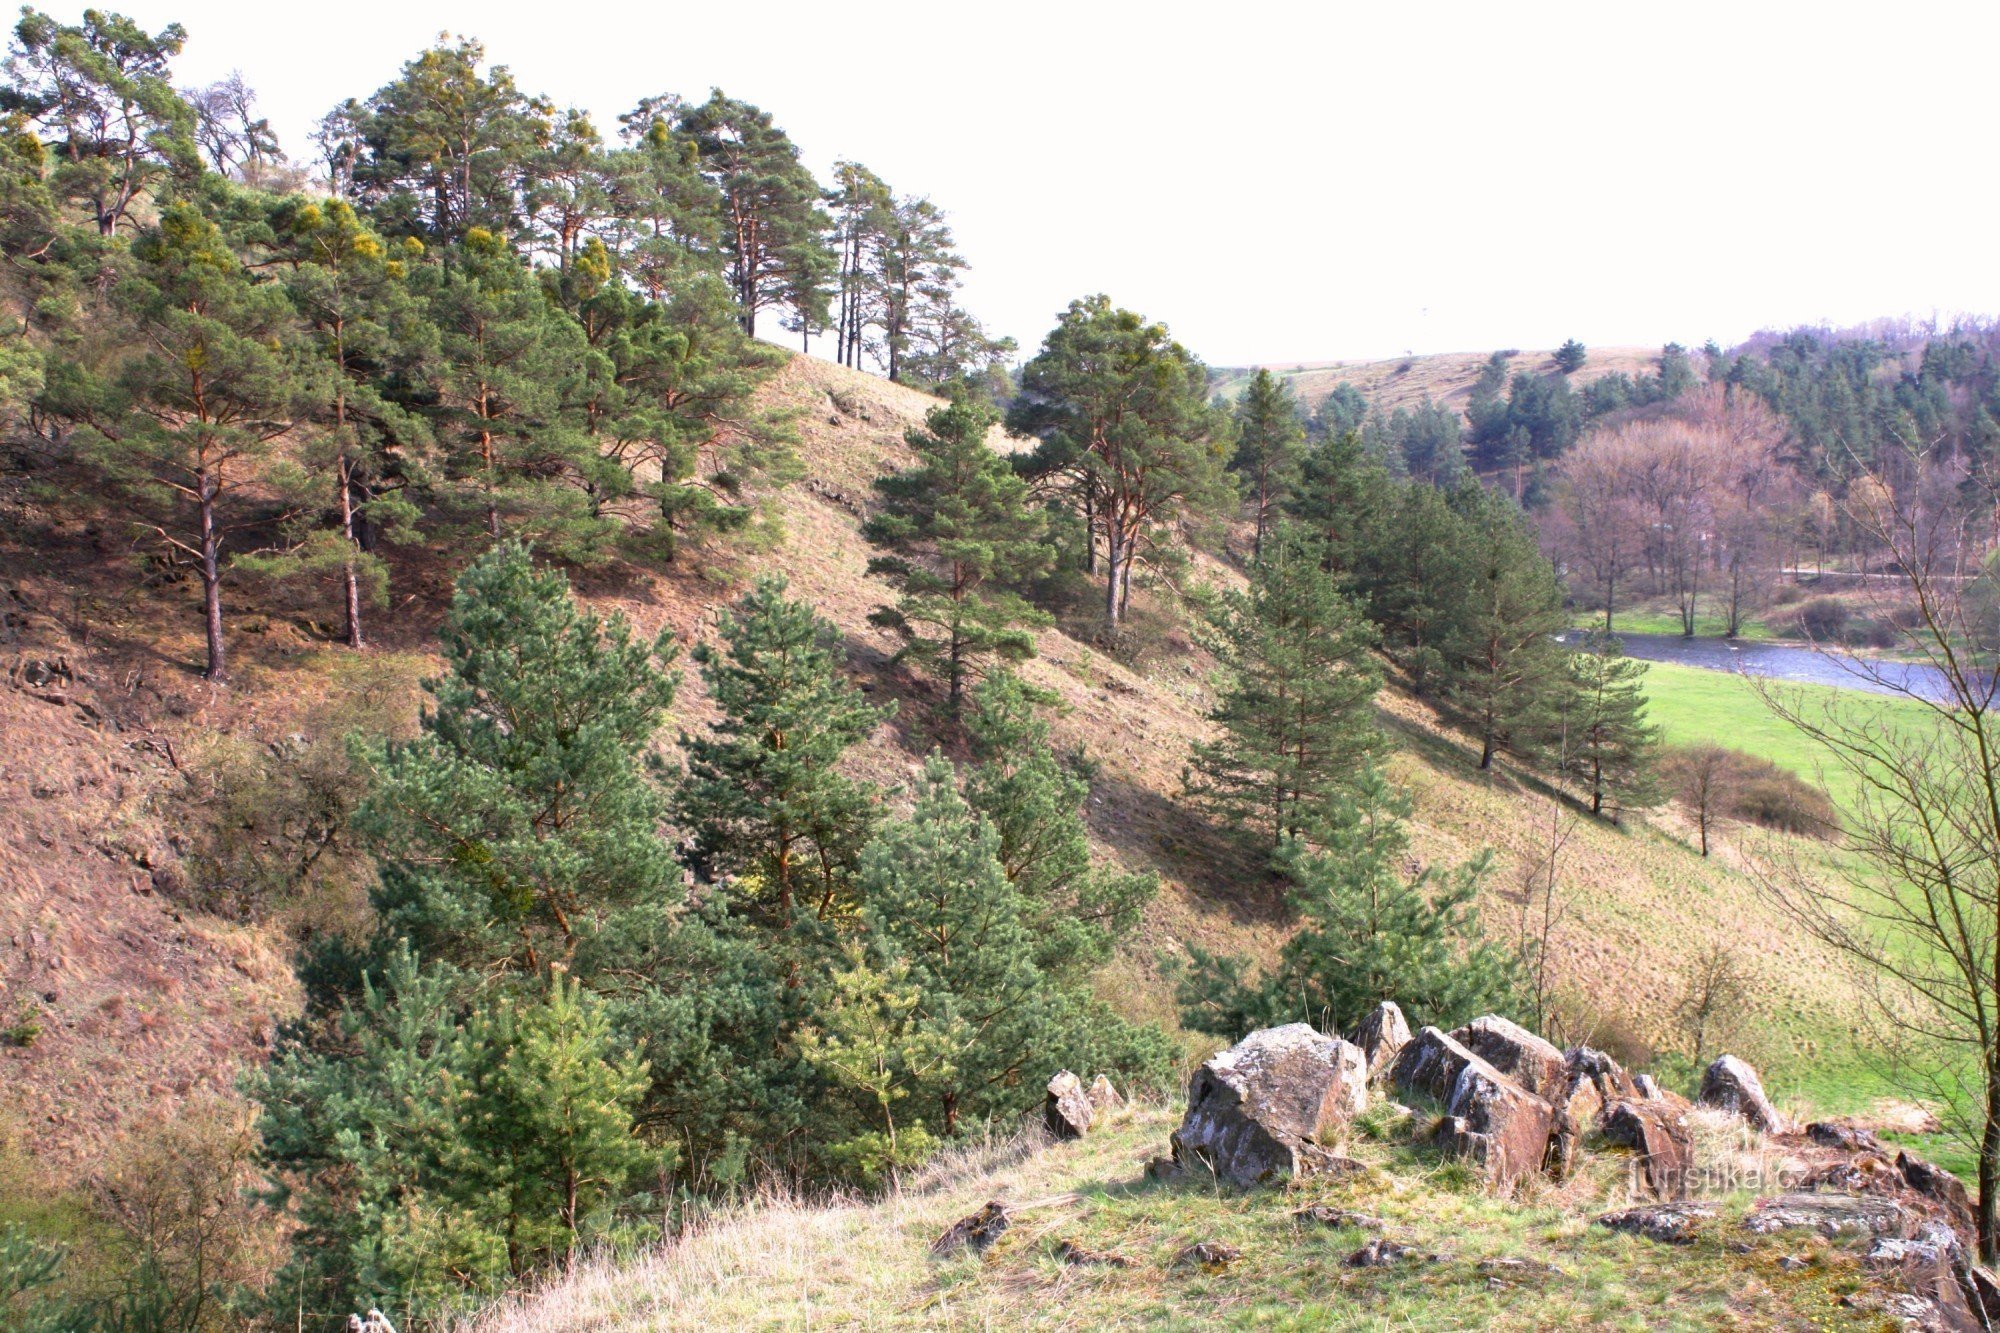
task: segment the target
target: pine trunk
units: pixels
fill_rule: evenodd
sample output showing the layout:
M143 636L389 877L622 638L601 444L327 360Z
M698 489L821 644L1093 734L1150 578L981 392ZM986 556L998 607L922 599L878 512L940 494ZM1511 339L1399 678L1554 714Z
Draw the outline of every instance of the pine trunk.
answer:
M199 511L201 566L203 583L207 661L204 677L213 682L226 682L228 673L220 591L220 558L221 536L216 524L215 511L217 487L212 477L204 473L199 480Z

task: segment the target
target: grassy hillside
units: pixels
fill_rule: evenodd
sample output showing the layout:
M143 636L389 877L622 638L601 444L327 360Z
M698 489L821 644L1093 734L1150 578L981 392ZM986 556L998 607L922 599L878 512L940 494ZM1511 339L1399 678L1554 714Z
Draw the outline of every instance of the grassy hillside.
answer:
M1343 382L1351 383L1384 412L1415 406L1427 398L1463 412L1489 351L1433 354L1373 360L1276 363L1263 367L1288 382L1302 402L1314 406ZM1632 376L1657 371L1658 348L1591 348L1585 365L1570 378L1578 389L1599 377L1621 371ZM1522 350L1510 361L1510 372L1548 373L1555 369L1551 350ZM1218 369L1219 391L1233 398L1256 367Z
M235 589L237 683L219 690L198 679L199 621L188 584L136 581L120 533L58 516L20 485L0 495L0 587L8 605L0 703L0 1017L0 1028L32 1023L33 1040L0 1043L0 1102L24 1147L49 1164L86 1164L125 1127L167 1115L187 1100L226 1092L298 1000L286 963L288 938L327 920L241 925L202 915L175 897L183 797L209 747L230 745L253 751L338 739L363 711L395 727L409 726L458 553L446 547L393 552L395 603L361 656L325 642L323 590ZM1729 853L1704 862L1686 848L1670 815L1649 824L1574 823L1556 866L1561 915L1552 955L1578 1031L1637 1055L1676 1043L1673 1009L1691 953L1720 933L1744 944L1757 1010L1742 1027L1778 1088L1844 1043L1853 1005L1837 968L1768 909ZM1192 945L1268 959L1285 935L1281 890L1256 862L1176 802L1188 742L1204 733L1212 664L1165 617L1151 615L1156 641L1136 667L1053 629L1024 674L1062 700L1057 743L1086 752L1100 767L1088 814L1102 856L1162 874L1164 886L1130 950L1102 977L1102 991L1131 1013L1174 1025L1169 965ZM693 553L668 570L618 566L579 575L579 592L650 631L669 625L684 643L708 634L714 612L758 569L779 569L847 633L849 669L865 690L907 706L853 756L860 774L895 787L939 738L928 729L925 689L886 668L891 642L865 618L889 591L864 573L868 552L858 530L873 478L905 461L902 435L932 400L827 363L795 357L765 390L767 402L794 410L807 479L777 498L783 540L760 551ZM1455 862L1490 846L1498 855L1483 910L1492 930L1515 930L1528 876L1541 866L1555 808L1537 783L1506 772L1478 773L1466 748L1408 701L1385 695L1383 717L1400 744L1391 769L1417 798L1412 851L1420 862ZM674 721L695 726L709 714L698 676L688 672Z
M1870 1280L1854 1245L1792 1235L1750 1238L1738 1229L1751 1192L1719 1187L1719 1215L1709 1234L1685 1248L1615 1233L1593 1222L1603 1211L1629 1204L1628 1163L1616 1154L1593 1158L1563 1186L1535 1181L1520 1200L1496 1199L1396 1131L1347 1146L1368 1171L1354 1180L1245 1192L1197 1182L1157 1183L1142 1174L1178 1119L1171 1108L1140 1107L1079 1143L1047 1145L1033 1133L960 1151L883 1199L810 1202L774 1195L720 1214L670 1245L635 1260L601 1262L467 1325L466 1333L704 1328L1496 1328L1882 1328L1866 1310ZM992 1198L1026 1206L986 1257L930 1258L930 1242ZM1372 1233L1295 1216L1315 1204L1357 1211L1380 1219L1383 1234L1427 1256L1388 1267L1359 1269L1345 1263ZM1720 1178L1773 1162L1721 1117L1697 1114L1698 1148ZM1175 1262L1185 1246L1217 1240L1241 1252L1225 1269ZM1064 1244L1094 1253L1100 1263L1065 1260Z

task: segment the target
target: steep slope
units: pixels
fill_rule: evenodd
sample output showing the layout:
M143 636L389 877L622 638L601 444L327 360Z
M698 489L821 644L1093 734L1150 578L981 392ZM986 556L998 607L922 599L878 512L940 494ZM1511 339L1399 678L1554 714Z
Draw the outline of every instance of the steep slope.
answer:
M237 682L224 690L198 680L198 617L186 583L133 581L119 532L59 517L21 480L0 492L0 591L7 608L0 668L0 1031L33 1038L0 1040L0 1108L28 1130L24 1146L51 1163L87 1162L117 1130L209 1088L225 1088L296 1002L281 925L239 926L200 914L175 897L178 803L190 761L216 736L255 748L342 734L360 708L409 726L457 554L445 546L392 553L396 600L364 655L327 644L320 590L237 589ZM1025 674L1063 701L1057 743L1086 753L1100 768L1088 815L1101 854L1131 867L1158 869L1165 886L1132 946L1102 979L1103 991L1135 1015L1174 1023L1168 964L1191 945L1269 959L1286 931L1279 890L1257 864L1175 801L1188 743L1204 732L1211 666L1191 643L1174 638L1145 673L1052 629ZM579 591L651 631L666 625L685 643L709 633L714 612L758 570L780 570L847 633L850 669L864 689L909 705L855 754L856 770L886 785L900 784L934 742L918 686L885 667L892 644L866 617L890 593L865 573L868 551L858 532L873 478L907 459L903 436L932 399L822 362L794 357L765 390L771 405L793 409L808 479L776 498L784 539L770 550L689 556L669 571L617 567L578 576ZM1790 1061L1848 1027L1849 999L1831 962L1797 941L1727 860L1702 861L1659 829L1582 823L1572 831L1557 868L1563 911L1552 956L1561 984L1615 1020L1598 1037L1665 1044L1688 956L1720 932L1743 945L1759 1022L1777 1049L1753 1051L1782 1088ZM1489 845L1499 852L1485 913L1494 929L1515 928L1525 871L1541 857L1550 804L1531 784L1505 773L1479 774L1459 745L1408 702L1386 697L1383 711L1402 748L1392 768L1417 796L1413 851L1420 862L1455 862ZM688 672L675 722L693 728L709 714L697 674Z
M1301 402L1315 406L1343 382L1350 383L1384 412L1417 405L1426 399L1464 412L1473 385L1491 353L1467 351L1365 361L1275 363L1265 368L1289 382ZM1571 376L1571 383L1579 389L1598 378L1618 372L1633 376L1657 371L1658 348L1590 348L1585 365ZM1551 351L1519 351L1510 361L1509 372L1549 373L1555 369ZM1254 368L1219 369L1220 391L1233 397Z

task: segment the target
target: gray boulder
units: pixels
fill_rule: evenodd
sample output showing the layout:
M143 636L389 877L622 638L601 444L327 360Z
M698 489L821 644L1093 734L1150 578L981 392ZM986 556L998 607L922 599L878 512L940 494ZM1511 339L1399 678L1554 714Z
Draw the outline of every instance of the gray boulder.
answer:
M1531 1093L1552 1103L1561 1095L1567 1082L1568 1066L1563 1052L1526 1028L1500 1015L1485 1015L1451 1032L1452 1038Z
M1460 1072L1445 1101L1446 1113L1433 1132L1433 1142L1447 1152L1468 1159L1480 1167L1489 1185L1503 1190L1543 1168L1555 1123L1555 1112L1549 1103L1530 1093L1476 1057Z
M1672 1115L1662 1104L1635 1100L1614 1101L1598 1123L1606 1142L1630 1149L1639 1156L1639 1174L1654 1199L1674 1202L1687 1196L1694 1159L1692 1135L1680 1117Z
M1768 1134L1785 1133L1786 1124L1766 1095L1756 1070L1746 1062L1732 1055L1723 1055L1711 1064L1704 1074L1698 1098L1700 1103L1734 1112L1759 1131Z
M1091 1127L1094 1117L1092 1104L1085 1092L1080 1079L1072 1071L1062 1070L1051 1078L1047 1086L1044 1110L1045 1124L1051 1135L1059 1140L1073 1140L1083 1138Z
M1126 1104L1126 1099L1117 1090L1105 1074L1099 1074L1092 1082L1087 1093L1089 1103L1096 1112L1104 1113L1123 1108Z
M1359 1047L1299 1023L1258 1031L1205 1062L1190 1081L1187 1112L1171 1140L1173 1160L1185 1169L1205 1169L1235 1184L1269 1184L1309 1175L1337 1160L1323 1145L1366 1107L1366 1061Z
M1362 1049L1366 1058L1368 1073L1371 1078L1382 1074L1394 1061L1399 1053L1409 1043L1412 1034L1404 1014L1395 1002L1385 1000L1378 1004L1355 1029L1352 1041Z
M1446 1099L1459 1076L1466 1068L1479 1061L1479 1057L1451 1036L1432 1026L1426 1026L1403 1047L1391 1066L1390 1078L1395 1087L1421 1093L1440 1103Z

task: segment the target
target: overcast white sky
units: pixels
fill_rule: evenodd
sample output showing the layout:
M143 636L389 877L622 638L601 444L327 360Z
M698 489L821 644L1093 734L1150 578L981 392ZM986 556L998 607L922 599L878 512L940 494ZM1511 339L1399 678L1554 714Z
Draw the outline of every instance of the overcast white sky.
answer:
M903 3L512 4L351 0L333 8L191 0L110 0L153 27L178 18L192 35L180 68L191 83L241 68L291 153L303 156L311 123L342 97L369 94L442 29L478 36L525 88L592 111L607 132L638 97L668 90L699 98L713 85L770 109L821 174L844 155L946 208L969 260L968 304L1030 351L1070 298L1097 290L1162 321L1213 365L1551 345L1573 335L1593 345L1736 340L1760 327L1905 314L2000 312L1993 82L2000 4L1279 4L1237 0L1182 15L1167 5L1021 2L965 7ZM82 5L42 5L71 20Z

